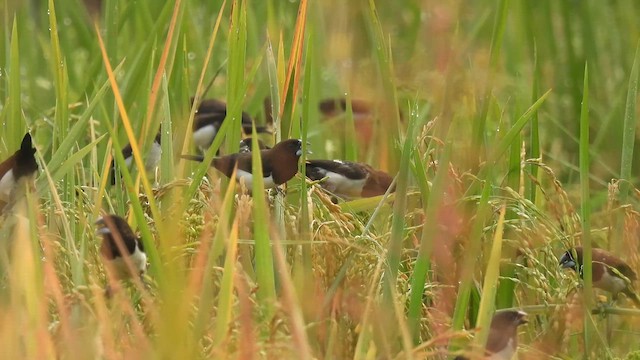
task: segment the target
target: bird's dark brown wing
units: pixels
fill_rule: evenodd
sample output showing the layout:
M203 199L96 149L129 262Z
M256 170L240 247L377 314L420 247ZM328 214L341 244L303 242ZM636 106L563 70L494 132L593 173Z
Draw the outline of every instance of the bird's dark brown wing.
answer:
M363 188L362 193L362 197L369 197L374 196L383 195L391 185L393 181L393 178L385 172L372 169L369 169L370 173L369 179Z
M366 178L370 170L365 166L363 164L345 161L323 160L308 160L307 163L308 164L307 169L310 167L314 167L321 168L334 173L340 174L350 179L355 180L360 180ZM306 175L315 180L320 180L311 177L308 171Z
M635 272L633 270L629 265L619 258L603 250L599 249L592 249L592 256L593 262L598 262L603 263L615 268L619 272L630 280L635 281L637 277Z
M244 171L251 172L251 153L236 153L212 159L212 165L228 177L231 177L233 173L234 168L238 163L238 169Z

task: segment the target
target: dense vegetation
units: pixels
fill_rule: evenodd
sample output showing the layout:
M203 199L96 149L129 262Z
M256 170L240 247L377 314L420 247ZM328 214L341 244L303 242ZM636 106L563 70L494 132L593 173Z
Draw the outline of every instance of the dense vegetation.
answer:
M33 134L40 169L34 190L1 219L0 353L2 358L335 358L440 358L482 347L495 308L518 308L529 312L529 323L520 328L519 358L634 358L640 352L639 313L623 295L616 301L557 265L559 256L569 247L580 244L609 249L640 272L638 200L635 143L640 2L632 1L420 1L328 0L318 1L86 0L30 1L1 1L0 74L0 161L14 152L27 129ZM247 197L217 171L179 159L178 154L191 153L192 96L226 99L229 111L226 126L207 155L237 151L242 109L264 124L263 99L271 97L275 115L274 135L260 137L271 144L285 138L301 138L313 151L312 157L363 161L397 176L395 194L334 204L330 196L299 175L288 183L285 194ZM105 280L94 223L102 211L126 216L143 238L149 256L148 289L127 283L111 300L103 296ZM163 154L158 174L125 171L122 182L110 187L107 172L116 149L136 138L144 155L161 124ZM374 104L373 138L361 144L350 105L344 115L326 121L317 110L320 100L336 97L366 100ZM204 89L220 68L210 91Z

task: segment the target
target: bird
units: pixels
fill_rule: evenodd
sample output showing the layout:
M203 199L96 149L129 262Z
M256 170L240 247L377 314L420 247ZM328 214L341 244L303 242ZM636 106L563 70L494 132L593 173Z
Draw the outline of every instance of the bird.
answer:
M372 197L385 194L393 182L393 178L385 172L373 168L369 165L364 163L336 160L307 160L305 165L306 169L306 176L313 181L320 180L326 177L327 179L320 184L323 188L337 196L347 199L366 197Z
M10 202L15 191L23 180L29 181L36 174L38 167L34 154L36 150L32 145L32 139L30 134L26 133L23 138L20 147L15 153L0 164L0 203L6 204Z
M112 274L116 280L125 280L131 278L133 275L142 277L146 271L147 265L147 256L144 249L143 242L136 236L126 220L119 216L114 214L109 214L103 216L96 221L98 232L103 237L100 249L100 253L108 272ZM125 258L129 258L132 269L130 269Z
M493 360L511 360L517 351L518 344L517 331L519 326L527 323L527 315L524 311L516 310L500 310L496 311L492 319L485 349L486 359ZM468 360L468 358L463 356L457 356L454 360Z
M153 173L158 166L160 161L162 152L161 143L161 132L158 132L154 139L154 141L145 157L144 163L145 165L145 170L149 173ZM129 142L121 151L125 161L126 165L129 169L134 162L132 147ZM110 174L111 184L114 185L116 180L115 175L115 159L113 159L110 166Z
M619 258L611 253L605 250L597 248L592 248L592 282L593 286L611 293L614 302L621 292L631 299L636 306L640 308L640 298L631 285L637 278L636 274L629 265ZM564 253L560 259L559 264L562 268L570 268L577 272L582 279L583 273L583 248L579 246L573 249L569 249Z
M199 151L203 154L210 147L213 142L215 137L223 123L227 115L227 106L225 102L215 99L205 99L199 105L195 115L192 129L193 133L193 141ZM242 130L249 135L252 131L253 120L249 114L243 111L241 120ZM256 126L256 133L269 133L268 127L263 126ZM191 99L193 105L194 98Z
M253 145L252 144L252 137L247 137L249 138L245 138L240 141L239 153L250 153L252 150ZM266 150L271 148L264 143L264 142L259 139L256 141L258 142L258 146L260 150Z
M262 162L262 168L265 188L274 188L286 182L295 176L298 171L298 163L299 159L302 154L302 141L298 139L289 139L280 142L270 149L261 150L260 154ZM214 158L211 165L228 177L232 176L234 168L237 166L236 180L240 181L244 181L250 191L252 187L252 155L249 151L242 153L236 153ZM199 155L182 155L181 157L185 159L203 162L205 156Z

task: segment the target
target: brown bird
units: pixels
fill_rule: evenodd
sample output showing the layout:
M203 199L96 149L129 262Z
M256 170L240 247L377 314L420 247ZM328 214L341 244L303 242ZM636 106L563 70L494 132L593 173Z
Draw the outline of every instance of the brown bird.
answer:
M0 204L5 205L9 203L15 191L19 186L20 182L31 180L37 171L38 167L34 156L36 149L32 147L32 140L30 134L26 133L22 140L21 147L15 153L0 164Z
M388 174L382 171L374 169L367 164L361 163L337 160L307 160L306 165L306 176L312 180L320 180L326 177L326 180L320 183L323 188L336 195L348 199L366 197L372 197L384 194L393 182L393 178Z
M511 310L504 310L502 311L497 311L494 315L491 322L489 333L485 350L486 359L495 360L511 360L517 351L518 344L517 331L519 326L528 322L526 318L527 314L523 311ZM457 356L454 360L466 360L469 358L462 356Z
M204 153L210 147L214 140L227 115L227 103L216 99L206 99L201 102L195 115L192 131L193 131L193 141L200 152ZM248 113L242 112L241 126L244 132L248 134L252 133L252 128L253 120ZM268 133L269 131L265 126L256 126L256 132L261 133ZM192 104L194 99L192 98Z
M102 257L106 268L117 279L122 280L130 278L132 274L126 262L125 258L129 258L136 276L142 276L146 270L147 264L147 258L142 241L136 236L126 220L119 216L115 215L106 215L97 220L98 231L103 237L100 249L100 253Z
M272 149L261 150L262 169L265 188L273 188L286 182L295 176L298 171L298 163L299 159L302 154L302 141L298 139L289 139L276 144ZM237 166L236 180L243 180L249 190L252 190L253 179L252 170L252 153L240 153L230 154L225 156L214 158L211 165L220 171L228 177L231 177L234 169ZM195 155L182 155L183 158L202 162L205 156Z
M614 301L617 299L618 294L622 292L635 303L636 307L640 307L640 298L631 285L637 278L636 274L629 265L619 258L609 252L602 249L592 248L592 283L594 287L610 292ZM570 268L577 272L582 279L583 273L583 251L582 247L577 247L566 251L561 258L559 263L562 268Z

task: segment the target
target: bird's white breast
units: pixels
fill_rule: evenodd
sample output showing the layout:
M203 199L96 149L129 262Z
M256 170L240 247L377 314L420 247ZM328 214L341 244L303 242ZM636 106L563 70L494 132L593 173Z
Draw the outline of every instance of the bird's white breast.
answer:
M610 292L615 295L623 290L628 286L625 280L617 276L609 274L612 270L607 268L603 273L602 277L598 283L601 288Z
M13 168L6 173L4 175L0 180L0 201L9 202L10 196L15 186L15 180L13 172Z
M214 125L208 125L204 126L193 132L193 141L196 146L203 151L203 152L207 150L212 143L216 135L217 131Z
M141 251L137 245L134 252L129 256L134 269L141 274L146 271L147 257L145 253ZM114 274L120 279L130 278L131 274L127 266L126 261L123 257L118 257L110 261L116 274Z
M493 360L511 360L513 357L516 351L516 349L513 342L513 338L510 338L507 345L500 351L492 354L488 359Z
M149 172L154 171L155 169L158 165L160 161L162 152L161 145L154 141L150 149L146 159L145 165L145 169Z
M359 180L350 179L340 174L330 171L326 171L324 176L329 178L323 183L320 184L329 191L339 196L346 197L359 197L367 179L363 179Z
M243 170L238 169L237 172L236 179L239 181L244 181L244 182L248 189L252 189L253 185L253 177L252 173L247 172ZM272 175L271 175L267 177L264 177L264 189L268 189L276 187L276 185L273 179Z

